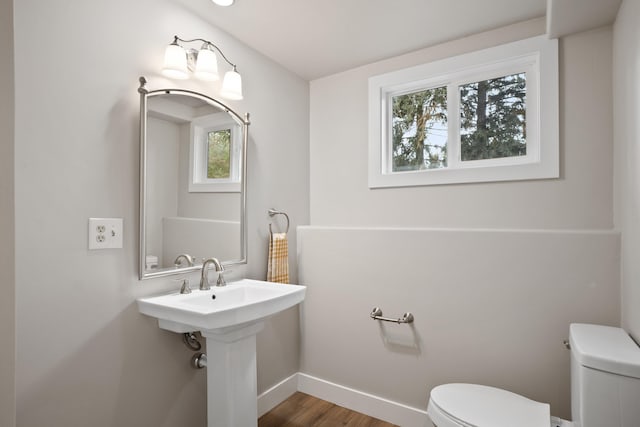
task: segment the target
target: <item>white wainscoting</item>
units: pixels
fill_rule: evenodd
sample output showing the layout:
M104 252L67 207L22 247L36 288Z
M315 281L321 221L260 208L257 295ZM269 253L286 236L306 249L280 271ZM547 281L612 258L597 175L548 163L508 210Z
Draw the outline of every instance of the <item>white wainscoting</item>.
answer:
M616 326L620 325L620 235L613 230L436 229L414 228L367 228L306 226L298 228L298 253L299 283L307 286L306 298L300 308L301 352L299 372L337 386L309 388L312 394L331 400L342 395L338 390L356 390L366 396L377 396L372 411L384 407L383 400L426 411L430 389L440 384L454 382L477 383L502 388L551 405L552 414L566 419L570 418L570 384L569 353L562 344L573 322L592 323ZM416 320L410 325L376 321L369 317L372 307L381 307L384 316L397 318L411 311ZM368 405L352 407L352 400L343 398L348 407L368 413Z

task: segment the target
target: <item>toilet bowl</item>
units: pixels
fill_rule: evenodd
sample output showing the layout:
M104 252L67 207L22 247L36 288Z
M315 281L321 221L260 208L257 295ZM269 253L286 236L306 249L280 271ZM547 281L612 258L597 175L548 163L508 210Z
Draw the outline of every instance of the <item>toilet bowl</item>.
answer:
M508 391L483 385L454 383L437 386L432 390L427 412L433 423L439 427L554 427L559 426L566 427L573 426L570 422L550 416L550 408L548 404L537 402Z
M615 427L640 426L640 347L622 328L587 324L570 324L572 422L550 416L549 404L537 402L508 391L483 385L455 383L440 385L432 389L427 410L428 415L437 427Z

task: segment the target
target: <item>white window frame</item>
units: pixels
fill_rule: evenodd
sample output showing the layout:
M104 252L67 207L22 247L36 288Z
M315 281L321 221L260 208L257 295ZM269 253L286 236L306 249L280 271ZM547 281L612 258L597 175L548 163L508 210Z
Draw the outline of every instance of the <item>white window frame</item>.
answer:
M559 123L558 44L556 39L551 40L544 36L539 36L373 77L369 78L369 188L413 186L559 178ZM526 97L527 155L461 162L459 122L459 86L465 84L518 73L526 72L527 93ZM448 135L447 146L447 168L396 172L392 171L391 119L392 97L421 90L443 87L448 87L447 106Z
M242 146L240 126L225 113L216 113L196 118L191 121L190 129L189 183L188 188L189 192L241 192L241 152ZM208 155L208 133L226 129L231 129L230 160L230 177L226 179L212 179L207 177Z

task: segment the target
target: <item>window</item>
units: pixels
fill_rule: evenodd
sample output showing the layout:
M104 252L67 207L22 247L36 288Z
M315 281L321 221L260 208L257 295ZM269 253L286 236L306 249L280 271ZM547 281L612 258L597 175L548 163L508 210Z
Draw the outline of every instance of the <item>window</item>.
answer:
M527 147L526 138L526 73L524 72L466 84L459 86L460 118L460 149L462 162L500 158L526 156Z
M391 97L392 112L391 116L392 136L392 172L409 171L425 169L447 168L447 87L438 87L430 89L421 90Z
M190 173L189 192L240 192L240 177L241 143L239 126L224 113L217 113L206 116L199 117L191 122Z
M557 41L542 36L369 78L369 188L550 178L559 177Z

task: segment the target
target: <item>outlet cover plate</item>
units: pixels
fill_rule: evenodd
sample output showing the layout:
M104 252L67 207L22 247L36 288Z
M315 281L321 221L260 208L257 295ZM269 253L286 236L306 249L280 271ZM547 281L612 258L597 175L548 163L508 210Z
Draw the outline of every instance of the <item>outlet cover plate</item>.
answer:
M110 249L123 248L123 218L89 218L88 241L89 250L104 249Z

